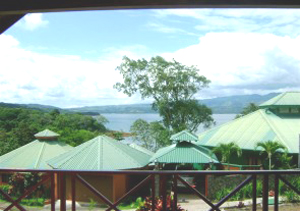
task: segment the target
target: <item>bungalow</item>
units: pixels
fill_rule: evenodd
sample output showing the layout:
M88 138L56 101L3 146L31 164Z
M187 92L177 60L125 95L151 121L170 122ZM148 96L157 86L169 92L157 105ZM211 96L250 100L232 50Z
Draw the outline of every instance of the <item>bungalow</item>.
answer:
M243 154L242 158L236 159L236 164L253 165L261 164L261 159L255 145L259 142L270 141L277 141L285 146L290 154L294 155L294 159L293 162L296 163L296 156L299 152L300 117L300 92L287 92L279 95L260 105L259 110L219 126L218 126L199 134L197 144L207 147L212 148L216 147L219 143L225 143L234 142L243 150Z
M104 135L97 137L78 146L67 152L48 161L48 163L53 169L76 170L112 170L139 169L144 168L149 163L150 155L141 151L141 148L138 150ZM132 186L138 182L139 178L135 178L131 176L115 174L114 175L96 174L83 174L82 177L111 201L116 201L126 193ZM76 200L87 202L92 199L99 203L103 203L93 193L80 183L76 184ZM71 199L71 177L66 177L66 187L67 199Z

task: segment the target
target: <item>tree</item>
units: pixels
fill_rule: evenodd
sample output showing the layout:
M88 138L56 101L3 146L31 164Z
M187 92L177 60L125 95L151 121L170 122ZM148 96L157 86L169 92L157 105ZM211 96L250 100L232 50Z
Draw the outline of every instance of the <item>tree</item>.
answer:
M272 141L270 140L266 142L260 142L256 144L256 148L262 148L262 152L261 153L265 152L267 154L269 162L269 170L273 169L272 168L272 156L280 150L280 149L286 151L286 147L282 144L276 141Z
M137 142L147 149L155 151L161 147L165 146L170 144L170 138L169 140L170 135L168 131L158 122L157 121L148 123L148 122L142 119L137 119L132 125L130 129L130 132L134 134L134 141Z
M132 125L130 129L130 132L134 134L134 138L133 138L135 142L139 142L142 143L142 146L148 149L152 149L154 146L153 147L153 142L150 135L150 126L148 122L142 119L137 119Z
M236 118L236 119L251 113L259 109L259 105L258 107L255 103L250 103L245 107L244 107L242 112L239 114L237 114L235 118Z
M222 144L220 144L211 151L214 153L216 153L221 154L222 158L221 162L229 164L228 165L228 171L230 168L230 157L234 154L236 154L239 158L242 154L242 151L240 147L236 144L233 142L231 142L227 144L220 143Z
M149 98L154 98L153 108L158 111L163 120L164 126L169 130L177 132L183 129L188 129L194 132L201 123L207 126L213 122L211 110L204 105L202 105L194 98L195 94L203 88L209 86L207 85L211 82L203 76L199 74L199 70L194 66L186 66L174 60L172 61L167 61L163 58L159 56L153 57L148 61L144 59L138 60L132 60L125 56L122 63L117 68L123 76L123 83L116 83L114 88L130 96L138 92L141 95L142 99Z

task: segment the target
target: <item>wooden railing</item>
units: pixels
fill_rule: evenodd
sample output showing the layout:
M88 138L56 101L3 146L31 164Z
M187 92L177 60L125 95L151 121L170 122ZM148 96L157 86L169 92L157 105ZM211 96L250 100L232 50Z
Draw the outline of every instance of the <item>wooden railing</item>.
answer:
M166 186L168 178L172 178L173 203L172 209L174 210L177 206L178 188L178 181L185 185L189 190L210 206L210 210L220 210L220 207L229 199L246 185L252 182L252 210L255 211L257 206L257 197L256 193L258 177L262 177L263 186L262 197L262 211L268 211L269 183L270 176L274 177L274 210L279 211L279 179L295 192L300 195L300 191L289 182L283 175L293 175L300 176L300 170L275 170L271 171L265 170L227 171L160 171L138 170L108 171L84 171L62 170L39 170L17 169L0 169L0 174L11 173L20 173L24 172L37 173L43 173L43 178L34 185L30 187L18 198L14 199L7 193L0 189L0 193L11 204L3 210L9 210L14 207L18 208L20 210L27 210L20 204L21 200L25 198L36 190L36 188L50 180L51 186L51 211L55 211L55 184L55 175L58 175L58 181L60 185L57 187L60 197L60 211L66 211L66 185L65 180L66 176L71 178L72 211L76 211L76 185L78 182L82 184L100 199L108 206L107 210L120 210L118 207L125 198L143 188L147 185L151 188L152 210L155 210L154 204L155 196L155 179L158 175L162 187L160 191L162 198L163 210L167 210L167 190ZM239 184L226 196L216 203L213 202L183 179L182 175L200 176L217 175L221 176L230 175L246 175L247 177L244 181ZM121 197L114 202L109 199L81 176L86 174L93 175L105 174L106 175L143 175L145 178Z

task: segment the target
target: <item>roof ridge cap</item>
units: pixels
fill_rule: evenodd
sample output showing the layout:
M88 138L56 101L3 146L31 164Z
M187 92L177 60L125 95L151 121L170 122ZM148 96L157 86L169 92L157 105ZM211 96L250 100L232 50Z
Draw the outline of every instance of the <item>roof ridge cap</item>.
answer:
M39 163L40 165L41 159L42 153L43 153L45 148L46 142L44 142L43 141L42 146L38 155L38 158L34 166L34 168L38 168Z
M285 145L288 149L290 149L289 146L288 146L285 144L286 142L284 138L283 138L281 134L278 130L276 126L272 124L271 120L270 120L264 116L266 115L262 113L264 112L261 111L261 115L265 120L269 126L281 140L280 140L284 146ZM267 109L264 109L264 111L267 111ZM274 115L276 114L271 113Z
M171 148L170 151L166 152L169 153L175 150L176 149L176 145L178 144L173 144L169 146L166 146ZM166 154L163 154L161 155L160 156L155 158L155 160L159 158L160 158ZM150 160L148 161L153 162L154 161L151 157ZM152 157L154 157L155 153L154 155Z
M283 98L288 92L285 92L281 94L281 97L279 94L279 98L276 100L275 101L273 104L277 103L277 102Z
M128 147L128 149L137 151L139 153L146 155L146 153L140 152L140 151L133 148L127 145L120 142L120 143L114 139L113 138L109 138L111 139L117 144L115 145L114 145L110 142L112 142L111 140L106 142L110 144L110 145L115 147L119 153L123 154L124 155L132 161L138 165L141 166L141 163L130 154L126 153L122 150L120 148L121 145L119 144L123 144L123 146Z
M86 146L84 146L82 150L75 152L72 156L72 153L71 156L59 165L60 166L64 165L66 163L74 157L80 152L90 146L90 145L86 143L91 142L93 141L91 140L93 140L99 137L100 136L98 136L82 144L86 144ZM61 156L66 153L70 153L72 152L71 151L79 149L77 147L81 146L82 145L77 145L79 146L75 147L64 153L55 157L54 160L57 157ZM54 168L55 168L54 166L49 164L48 162L52 160L52 159L48 161L47 160L47 164L53 167Z
M197 147L201 148L199 146L195 145L196 146L192 148L194 149L192 150L200 152L201 154L212 160L216 160L212 158L213 157L203 152L199 149L194 148L196 147Z

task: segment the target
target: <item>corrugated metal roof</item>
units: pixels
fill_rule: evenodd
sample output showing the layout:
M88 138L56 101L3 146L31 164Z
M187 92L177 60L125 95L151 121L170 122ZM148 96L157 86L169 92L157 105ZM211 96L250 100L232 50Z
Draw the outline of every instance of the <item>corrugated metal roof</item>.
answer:
M46 129L34 135L36 138L44 138L42 137L46 138L51 137L56 138L54 137L59 137L60 135L48 129Z
M173 141L196 141L194 142L198 141L198 137L195 135L191 133L186 130L184 130L180 132L173 135L172 135L170 139Z
M161 149L156 152L154 156L150 159L150 162L167 163L208 163L212 161L215 163L219 163L218 159L217 158L214 153L213 153L208 149L204 147L200 146L198 146L193 142L189 142L183 141Z
M72 147L68 145L58 141L44 141L36 140L4 155L0 156L0 168L14 168L37 169L53 169L45 162L50 159L59 155L66 152L72 148Z
M134 143L130 144L129 146L144 153L150 156L153 156L154 154L155 153L141 146Z
M288 107L286 106L295 107L300 107L300 92L285 92L265 102L260 105L261 108L274 107Z
M78 146L67 152L55 158L48 161L49 165L56 169L97 170L108 170L125 169L129 169L140 168L145 166L149 163L150 156L125 144L124 144L104 135L103 136L99 136Z
M258 142L271 140L272 141L277 141L283 144L287 148L290 153L298 153L299 151L300 118L299 114L277 114L277 115L273 113L267 109L259 109L259 110L219 126L206 131L198 135L199 141L200 142L196 142L201 145L214 147L221 143L226 143L233 142L243 149L254 150L256 145Z

